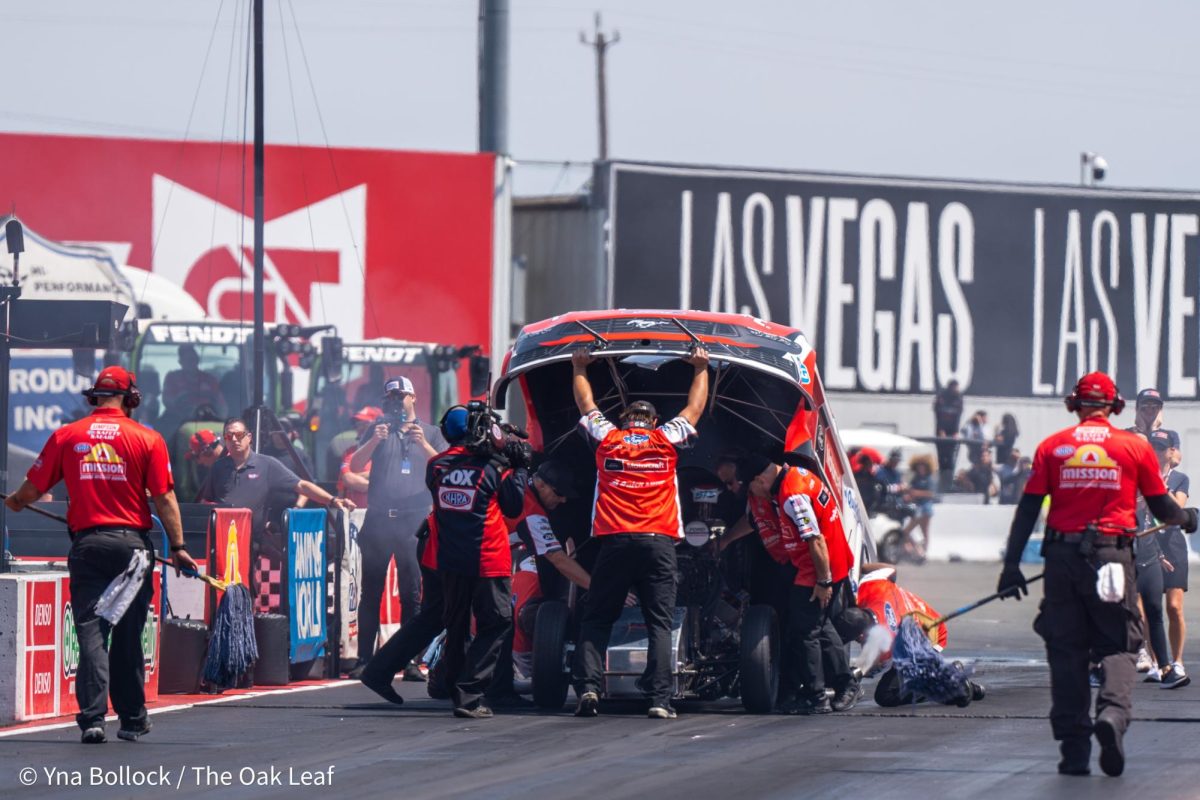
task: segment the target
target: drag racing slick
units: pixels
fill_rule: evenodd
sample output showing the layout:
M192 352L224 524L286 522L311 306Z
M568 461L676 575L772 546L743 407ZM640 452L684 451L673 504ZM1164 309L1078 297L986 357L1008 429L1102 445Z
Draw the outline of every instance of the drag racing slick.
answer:
M134 376L119 366L109 366L99 374L93 387L83 392L95 409L91 415L57 429L50 437L20 488L5 501L8 508L19 512L63 480L70 498L67 515L72 543L67 562L79 660L75 689L80 710L76 718L84 743L97 744L106 741L105 721L109 695L120 722L118 738L134 742L151 728L145 706L143 632L153 593L151 573L155 549L149 535L152 524L147 495L155 507L170 540L171 558L177 569L196 570L195 562L186 551L166 445L161 435L130 419L129 412L141 403ZM133 600L123 614L97 613L97 602L112 582L128 572L133 583L128 585Z
M753 497L770 501L750 504L757 530L777 530L783 548L797 570L790 594L786 643L790 656L783 661L784 667L794 671L789 683L799 690L796 705L785 709L792 713L817 714L851 710L862 696L861 686L849 666L845 646L832 622L846 608L850 598L849 573L854 561L846 538L836 498L816 474L800 467L780 465L762 455L749 455L742 461L742 471ZM835 691L832 704L826 695L826 684Z
M1019 561L1047 494L1051 499L1044 540L1045 594L1033 627L1046 643L1051 682L1050 724L1061 749L1060 774L1089 775L1092 733L1100 744L1100 768L1111 777L1120 775L1124 768L1123 736L1130 723L1132 687L1136 676L1135 655L1143 639L1137 607L1132 548L1139 490L1154 518L1196 532L1197 510L1181 508L1168 493L1150 445L1140 436L1114 428L1108 417L1123 410L1124 402L1110 376L1097 372L1082 376L1065 402L1067 409L1077 415L1080 423L1047 437L1037 448L1028 484L1013 517L998 589L1017 598L1028 592ZM1095 723L1090 716L1089 660L1101 663L1103 679L1097 698Z
M461 445L454 446L427 462L426 482L433 498L433 554L442 583L446 636L442 666L456 717L484 719L494 714L483 698L491 682L512 624L511 586L512 560L505 517L520 516L528 483L529 450L523 442L503 441L494 413L488 405L474 401L467 406L466 434ZM475 624L474 639L466 646L473 616ZM425 558L431 557L427 542Z
M677 715L672 707L671 626L676 596L676 541L683 538L676 472L678 447L687 445L696 435L695 427L705 407L708 390L708 352L698 346L685 361L695 369L684 410L660 427L656 409L647 401L634 401L620 413L620 427L614 426L596 406L586 368L595 358L586 350L578 350L572 355L574 397L581 416L580 424L596 449L597 486L592 532L600 545L583 609L579 641L573 668L573 679L579 699L575 716L592 717L597 714L609 638L631 588L637 596L647 628L647 665L639 684L650 700L649 718L671 719Z

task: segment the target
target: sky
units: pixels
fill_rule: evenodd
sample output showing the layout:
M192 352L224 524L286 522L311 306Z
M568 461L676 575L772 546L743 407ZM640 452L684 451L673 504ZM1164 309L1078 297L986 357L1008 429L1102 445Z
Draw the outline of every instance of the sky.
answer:
M1003 3L870 0L836 3L801 0L588 0L511 0L510 140L518 194L575 191L583 184L597 149L594 53L579 41L599 10L605 31L619 30L621 40L609 52L610 154L614 158L858 173L1062 183L1078 183L1080 151L1100 152L1109 163L1108 185L1200 190L1200 150L1194 140L1200 117L1200 71L1195 58L1200 2L1057 2L1009 0ZM0 108L0 130L199 140L242 139L248 0L0 1L8 88ZM470 152L477 146L477 0L266 0L267 140L274 143Z

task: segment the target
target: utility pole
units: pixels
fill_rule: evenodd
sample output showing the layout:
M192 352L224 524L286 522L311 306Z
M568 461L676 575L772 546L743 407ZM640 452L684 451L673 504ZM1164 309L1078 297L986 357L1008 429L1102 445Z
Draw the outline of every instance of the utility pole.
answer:
M264 144L265 140L264 117L264 39L263 0L253 0L254 72L254 141L253 150L254 172L254 277L253 409L253 419L245 421L251 426L254 450L258 452L262 442L262 414L265 403L264 391L265 363L264 288Z
M599 160L608 160L608 139L606 81L606 57L608 48L620 42L620 34L615 29L609 38L601 29L601 15L596 11L594 19L594 37L590 41L584 32L580 32L580 42L591 47L595 50L596 59Z
M479 65L479 150L505 156L509 154L508 143L508 94L509 0L480 0L479 22L480 40Z

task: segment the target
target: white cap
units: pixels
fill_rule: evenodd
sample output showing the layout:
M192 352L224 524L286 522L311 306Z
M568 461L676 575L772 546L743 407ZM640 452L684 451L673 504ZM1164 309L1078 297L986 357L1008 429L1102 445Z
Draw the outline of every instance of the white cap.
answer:
M410 379L401 375L400 377L389 379L385 384L385 394L393 392L399 392L405 394L415 395L414 387Z

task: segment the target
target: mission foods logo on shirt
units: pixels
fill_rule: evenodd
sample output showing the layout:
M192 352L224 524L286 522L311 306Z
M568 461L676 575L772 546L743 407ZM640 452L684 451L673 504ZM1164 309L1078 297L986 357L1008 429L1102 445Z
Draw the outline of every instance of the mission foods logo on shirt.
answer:
M1119 489L1121 485L1121 467L1111 459L1104 448L1098 445L1084 445L1077 450L1072 457L1063 463L1060 468L1060 486L1064 488L1084 488Z
M79 463L81 480L105 480L126 481L126 464L117 454L111 445L101 442L91 446L90 450Z

